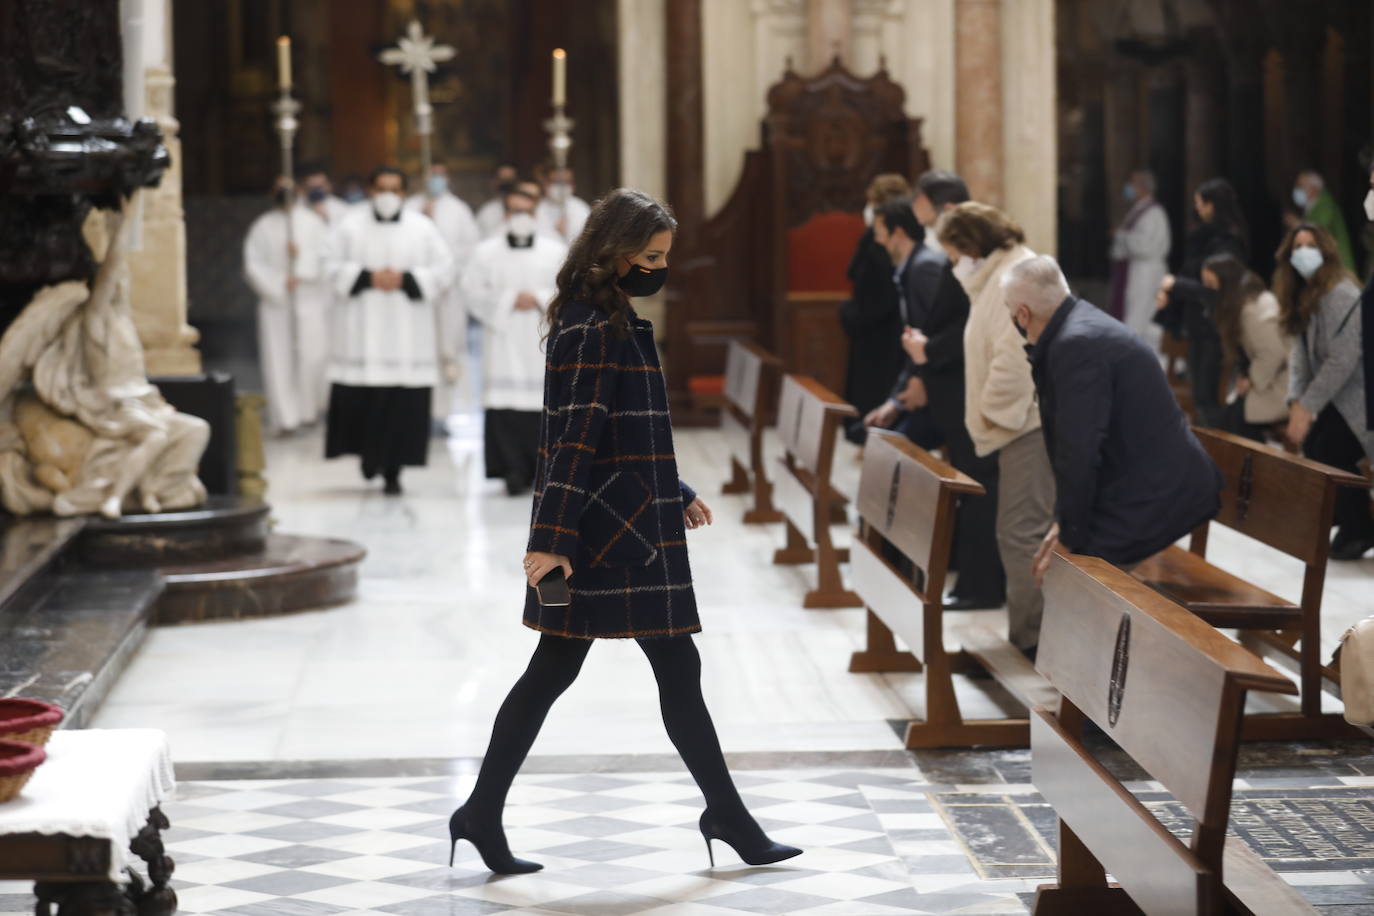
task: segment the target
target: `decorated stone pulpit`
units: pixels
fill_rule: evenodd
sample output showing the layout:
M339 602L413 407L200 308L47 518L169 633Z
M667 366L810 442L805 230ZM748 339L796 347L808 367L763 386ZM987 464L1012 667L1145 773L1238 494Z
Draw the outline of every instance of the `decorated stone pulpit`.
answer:
M353 597L363 549L349 542L271 533L267 504L226 493L209 494L197 471L212 430L206 419L177 409L148 377L132 296L127 255L139 231L140 195L159 185L171 162L157 122L126 118L123 79L127 34L121 29L121 0L14 0L0 4L0 507L0 696L17 693L63 706L69 726L85 725L151 624L248 617L339 604ZM166 252L167 270L177 270L178 250Z

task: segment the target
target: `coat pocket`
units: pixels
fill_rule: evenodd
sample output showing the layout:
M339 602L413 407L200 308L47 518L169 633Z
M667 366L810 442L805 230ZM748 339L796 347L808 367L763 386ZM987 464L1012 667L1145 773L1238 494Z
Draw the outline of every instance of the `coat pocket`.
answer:
M579 530L593 567L645 567L656 559L658 551L653 541L643 532L653 531L652 514L655 510L652 491L637 473L626 471L617 471L589 493L582 513Z

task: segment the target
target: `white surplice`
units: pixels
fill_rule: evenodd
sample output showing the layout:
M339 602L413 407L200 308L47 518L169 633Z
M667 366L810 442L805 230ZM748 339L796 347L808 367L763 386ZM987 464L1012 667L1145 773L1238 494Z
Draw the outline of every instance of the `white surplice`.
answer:
M333 341L329 378L335 383L359 386L433 387L440 379L438 343L436 332L436 307L453 279L453 260L447 244L432 221L421 214L403 209L394 220L380 221L370 206L351 211L330 236L325 268L334 292ZM372 287L353 292L363 270L375 272L388 268L414 277L422 298L412 300L404 289L385 291Z
M411 196L406 203L407 209L426 215L432 220L448 245L454 262L454 281L439 302L439 319L441 330L441 357L444 363L452 367L458 381L451 382L446 377L435 389L432 402L432 416L437 419L445 419L454 411L461 408L470 400L469 385L464 382L469 377L462 364L467 338L467 318L460 294L461 277L472 252L481 239L480 230L470 207L449 190L432 198L423 193Z
M1160 284L1168 271L1166 260L1171 248L1171 233L1167 213L1152 197L1135 203L1114 235L1111 253L1112 260L1128 262L1124 294L1124 322L1140 336L1158 347L1162 335L1161 327L1152 321L1156 311L1155 297Z
M483 323L483 407L539 412L543 406L544 356L542 342L545 309L556 291L556 277L567 255L567 247L556 240L537 233L530 248L514 248L503 234L483 241L475 250L462 281L462 296L469 313ZM519 292L529 292L540 304L540 309L516 310L514 304Z
M245 278L258 296L258 341L270 426L277 431L289 431L319 418L328 403L327 369L329 353L328 315L331 293L323 268L328 229L323 220L312 211L298 206L292 213L291 228L297 254L292 265L288 266L287 220L283 208L276 207L256 218L244 240L243 257ZM298 278L294 296L287 292L288 268Z
M505 215L503 198L498 196L490 199L481 205L475 216L478 226L481 239L486 239L505 232Z
M580 235L590 214L590 206L580 198L570 195L565 204L560 204L547 197L540 201L536 210L536 218L543 230L571 245ZM561 233L558 228L560 221L565 222Z

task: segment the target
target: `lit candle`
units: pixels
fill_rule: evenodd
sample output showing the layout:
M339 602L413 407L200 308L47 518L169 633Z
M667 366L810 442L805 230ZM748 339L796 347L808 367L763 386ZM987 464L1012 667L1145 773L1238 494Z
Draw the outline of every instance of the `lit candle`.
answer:
M566 103L566 51L560 48L552 51L553 71L553 80L552 103L555 107L563 107Z
M283 90L289 90L292 86L291 53L291 45L289 36L282 36L277 39L279 83L279 88Z

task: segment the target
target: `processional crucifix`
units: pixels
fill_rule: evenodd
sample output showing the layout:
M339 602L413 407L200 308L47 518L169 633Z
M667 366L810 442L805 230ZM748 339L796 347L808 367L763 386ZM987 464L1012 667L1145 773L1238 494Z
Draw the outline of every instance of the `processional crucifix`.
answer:
M457 52L451 45L434 45L434 37L425 35L419 22L413 19L408 26L406 34L399 39L397 47L384 50L378 56L383 64L398 66L402 73L410 73L411 80L416 132L420 142L421 182L427 188L432 163L430 139L433 131L433 112L428 93L428 74L436 71L437 63L451 60Z

